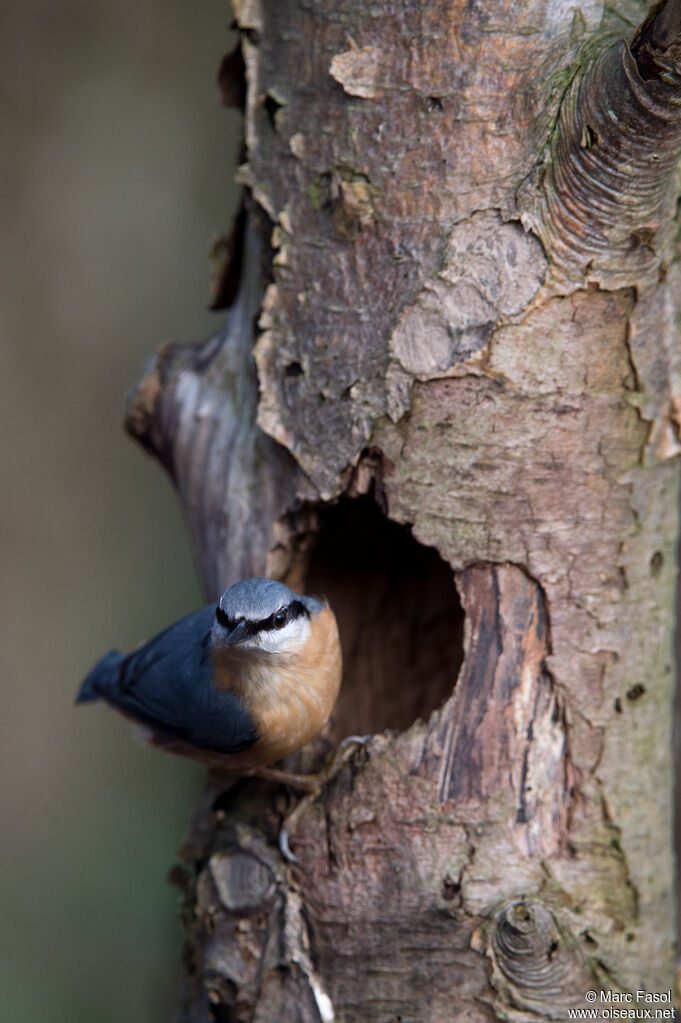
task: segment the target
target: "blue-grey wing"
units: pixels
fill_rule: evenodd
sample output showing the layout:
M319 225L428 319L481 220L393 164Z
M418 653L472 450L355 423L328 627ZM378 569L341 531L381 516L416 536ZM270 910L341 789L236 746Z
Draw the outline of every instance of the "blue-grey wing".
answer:
M213 604L182 619L129 655L112 651L103 657L83 682L78 698L79 703L102 698L136 720L170 737L223 753L235 753L254 745L258 734L244 707L232 692L218 690L213 683L213 668L210 650L210 630L215 611Z

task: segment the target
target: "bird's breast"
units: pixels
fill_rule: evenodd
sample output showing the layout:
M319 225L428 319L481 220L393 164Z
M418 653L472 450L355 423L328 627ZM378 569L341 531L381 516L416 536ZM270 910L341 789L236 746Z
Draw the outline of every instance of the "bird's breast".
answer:
M232 689L243 703L257 730L258 739L252 748L239 755L240 760L247 758L250 766L261 766L272 763L301 748L323 728L336 702L342 677L342 657L336 620L330 608L326 607L311 619L309 636L303 648L297 654L242 656L231 659L227 650L215 658L215 680L218 687Z

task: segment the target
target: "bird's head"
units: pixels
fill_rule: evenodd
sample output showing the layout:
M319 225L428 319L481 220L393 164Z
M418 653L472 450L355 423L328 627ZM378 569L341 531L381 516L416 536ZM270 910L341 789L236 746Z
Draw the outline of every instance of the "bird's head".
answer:
M236 655L242 652L256 654L294 654L304 649L315 617L325 606L315 598L296 594L283 584L267 578L253 578L238 582L223 593L217 606L211 632L213 648L230 651Z

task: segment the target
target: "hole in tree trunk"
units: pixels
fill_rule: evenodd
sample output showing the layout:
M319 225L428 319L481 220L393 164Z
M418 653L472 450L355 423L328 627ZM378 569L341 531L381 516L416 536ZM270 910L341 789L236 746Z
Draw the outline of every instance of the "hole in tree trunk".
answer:
M452 693L463 658L463 613L451 570L434 549L418 544L408 529L388 520L371 497L345 498L319 512L319 530L313 543L306 574L305 592L327 596L338 620L344 656L344 677L340 697L332 718L332 737L407 728L418 718L426 719Z

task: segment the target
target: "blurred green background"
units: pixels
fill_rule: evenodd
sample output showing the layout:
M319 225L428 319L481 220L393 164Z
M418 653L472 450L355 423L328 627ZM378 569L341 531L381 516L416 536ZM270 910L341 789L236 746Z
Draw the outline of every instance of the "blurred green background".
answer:
M0 413L3 438L1 556L2 695L0 793L2 813L0 1019L5 1023L129 1023L170 1020L178 983L181 940L177 894L166 882L203 774L197 766L146 749L136 743L126 722L100 706L73 708L78 681L99 655L112 645L129 648L202 602L182 521L170 483L159 468L123 434L123 399L143 360L161 340L197 340L219 326L221 314L209 314L206 253L212 234L229 225L236 194L231 184L241 118L220 106L215 80L220 57L233 46L228 2L61 0L12 0L0 10L0 103L2 114L0 318Z

